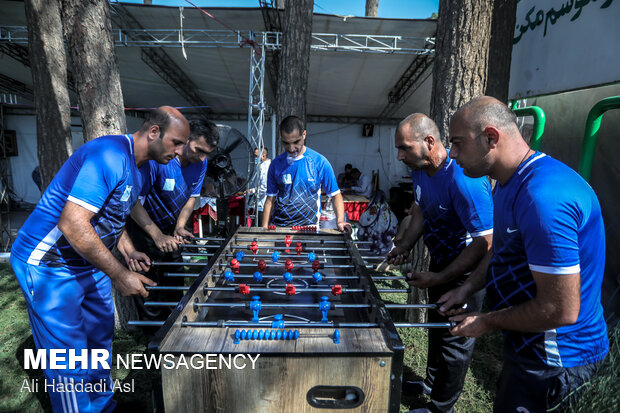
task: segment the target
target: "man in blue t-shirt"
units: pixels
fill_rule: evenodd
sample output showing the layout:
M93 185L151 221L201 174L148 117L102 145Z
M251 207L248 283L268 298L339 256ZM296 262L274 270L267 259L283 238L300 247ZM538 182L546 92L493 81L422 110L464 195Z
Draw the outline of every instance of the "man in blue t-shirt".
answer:
M283 146L285 151L271 162L268 172L266 197L262 226L266 228L271 223L278 226L318 226L321 213L320 204L321 188L332 198L336 214L337 226L340 231L350 230L350 224L345 222L344 213L344 203L332 167L325 157L317 152L305 146L306 131L303 121L295 116L289 116L280 123L280 132Z
M415 287L428 289L429 301L435 303L441 295L463 283L469 271L474 269L490 248L493 229L491 186L486 178L470 178L464 175L462 169L451 159L441 141L439 131L435 123L424 114L417 113L409 116L400 123L395 133L395 145L398 150L398 159L411 168L415 202L411 208L403 237L388 255L391 262L397 264L403 262L422 234L431 257L429 272L408 273L409 283ZM474 346L474 339L452 336L447 329L430 329L428 335L427 378L422 382L408 382L402 387L405 392L430 394L430 403L415 412L453 412L453 407L461 393ZM469 311L480 311L483 297L481 293L471 297L468 303ZM447 318L431 311L428 316L429 322L446 322Z
M452 318L460 323L451 332L456 335L477 337L493 330L502 330L504 334L504 362L494 406L496 412L563 410L576 398L579 387L590 378L608 352L608 341L601 303L601 294L605 257L605 234L600 205L592 188L576 173L566 165L542 153L531 150L521 136L516 123L516 116L507 106L491 97L481 97L472 100L457 111L450 123L451 156L461 165L468 176L482 176L486 174L497 180L494 195L494 226L493 249L461 287L444 295L440 300L445 309L461 303L473 292L485 288L491 312L456 316Z
M49 393L54 411L105 412L113 410L115 405L109 368L101 364L92 364L91 351L107 352L107 364L111 367L114 318L111 281L123 295L149 295L142 284L154 285L153 281L134 271L139 268L146 269L150 264L148 257L134 250L130 242L124 242L121 251L128 262L133 260L132 271L124 267L109 251L125 236L123 230L125 222L140 193L142 178L138 168L150 159L165 164L181 151L189 135L187 120L175 108L163 107L154 111L137 132L127 135L99 137L81 146L64 164L51 182L34 210L21 228L11 251L11 264L25 298L36 349L45 350L48 357L54 348L85 357L76 363L59 361L57 368L49 364L44 371L47 381L65 387L64 391L55 391L55 386ZM80 391L94 385L98 391Z
M207 155L217 147L219 135L216 125L210 121L198 120L190 122L190 137L181 154L165 165L152 161L145 164L139 169L145 180L141 194L143 201L136 204L127 223L127 233L137 250L147 253L150 259L167 262L182 261L177 246L186 240L193 238L193 234L186 229L186 225L193 212L196 198L199 197L207 167ZM169 308L144 306L144 301L177 301L181 298L176 290L158 294L152 291L146 299L140 296L134 297L141 318L148 320L165 320L170 312ZM174 271L174 268L157 266L150 269L145 275L161 286L183 286L183 279L163 276L164 272Z

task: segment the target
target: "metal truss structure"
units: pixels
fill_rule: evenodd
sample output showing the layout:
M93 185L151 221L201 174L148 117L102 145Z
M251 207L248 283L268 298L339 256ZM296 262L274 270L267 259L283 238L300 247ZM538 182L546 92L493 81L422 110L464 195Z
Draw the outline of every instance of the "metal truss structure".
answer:
M409 98L417 89L432 73L429 69L433 67L434 53L427 54L420 54L416 56L392 88L388 94L388 103L379 116L379 118L386 118L392 116ZM427 38L425 42L425 50L431 50L434 48L434 38Z
M142 60L190 103L211 119L232 120L242 120L244 116L235 114L220 114L204 109L208 106L196 92L197 88L191 80L166 54L162 47L238 48L250 44L250 76L248 112L248 138L253 147L261 151L264 146L262 135L267 107L264 96L265 56L266 51L277 53L281 48L282 33L278 31L279 16L272 7L265 7L264 14L267 31L260 32L221 30L179 29L144 29L122 5L113 5L113 19L120 28L112 31L116 47L141 47ZM388 94L388 104L377 118L322 116L309 116L309 120L355 123L384 123L394 121L390 117L402 105L430 74L426 74L434 59L434 38L382 35L312 33L311 51L395 54L408 54L417 56ZM0 52L13 53L7 45L22 45L28 42L27 28L22 26L0 26ZM260 169L257 162L253 177L248 177L248 182L252 182ZM248 204L246 195L246 217Z
M121 44L131 44L141 47L141 59L146 64L178 93L193 106L197 107L198 112L207 118L211 112L204 101L197 93L198 88L193 82L163 49L148 47L148 45L142 41L144 37L143 33L148 31L144 29L131 13L121 4L116 4L112 6L113 13L112 19L121 29L114 30L115 36L119 39ZM119 41L115 39L116 46L120 46Z
M276 50L281 48L282 32L261 32L218 30L184 29L147 29L131 27L124 27L113 31L115 45L121 47L192 47L215 48L237 48L247 44L248 38L261 39L265 48L269 50ZM311 51L342 51L364 53L382 53L424 55L433 55L434 49L428 47L430 38L426 37L410 37L393 35L337 34L329 33L312 33ZM0 42L10 42L20 44L27 44L28 40L26 26L0 26Z
M10 216L11 206L10 191L11 187L10 182L10 162L7 156L6 145L6 137L4 131L4 105L0 103L0 186L1 184L0 193L0 249L4 252L10 251L11 241L11 233Z
M254 221L256 226L259 226L258 219L258 192L260 173L261 156L264 146L263 131L267 106L265 102L264 91L265 56L264 39L263 41L252 47L250 53L250 70L249 93L248 116L248 137L251 143L252 147L258 149L259 156L255 158L255 167L251 178L250 175L250 164L248 164L248 183L256 182L256 194L254 197ZM245 216L248 217L248 200L249 196L248 191L246 191ZM255 40L250 37L250 41Z

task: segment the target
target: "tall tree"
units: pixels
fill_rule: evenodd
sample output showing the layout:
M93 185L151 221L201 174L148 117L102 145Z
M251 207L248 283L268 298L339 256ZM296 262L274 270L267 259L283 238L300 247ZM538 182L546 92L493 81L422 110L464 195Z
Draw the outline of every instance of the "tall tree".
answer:
M126 127L123 100L119 73L112 35L109 2L105 0L61 0L63 25L71 61L72 70L78 95L84 140L88 141L102 135L126 133ZM123 297L114 287L115 321L115 328L120 329L126 328L128 320L137 318L137 313L131 297Z
M112 35L109 2L105 0L61 0L62 8L62 16L75 84L78 94L78 99L83 129L84 141L90 140L102 135L125 133L126 126L123 108L123 99L119 73Z
M70 116L70 103L67 85L67 72L66 55L60 16L60 6L58 0L25 0L25 11L28 24L29 48L30 61L34 92L34 101L36 109L37 147L41 178L41 188L43 192L53 177L72 152L72 146Z
M472 98L485 94L487 79L487 66L491 33L491 22L493 6L493 0L471 0L467 1L451 0L440 0L436 40L436 48L433 72L433 79L430 114L439 127L443 142L447 145L449 119L457 109Z
M293 115L297 116L305 121L306 115L306 101L312 29L313 0L286 0L285 5L281 52L279 58L279 65L278 74L279 80L276 98L278 123L287 116Z
M449 119L459 107L474 97L484 94L487 81L487 66L493 0L440 0L437 28L430 115L438 125L443 143L448 147L448 133ZM430 257L421 238L413 249L412 269L414 272L427 271L430 263ZM408 298L408 303L420 303L426 301L426 294L414 287ZM407 315L409 320L419 322L423 316L422 312L409 311Z
M508 99L510 72L512 47L516 20L517 0L495 0L493 5L491 34L489 50L486 95L492 96L507 104Z
M366 0L366 6L365 15L368 17L377 17L378 13L378 8L379 0Z

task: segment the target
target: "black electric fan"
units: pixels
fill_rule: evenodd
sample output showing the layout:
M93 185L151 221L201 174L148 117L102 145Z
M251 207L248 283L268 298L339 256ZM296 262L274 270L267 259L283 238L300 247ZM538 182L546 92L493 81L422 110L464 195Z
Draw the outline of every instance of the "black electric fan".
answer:
M253 148L247 137L238 130L227 125L217 124L220 139L218 145L214 151L208 156L208 164L203 187L203 195L217 198L217 228L219 233L224 234L230 231L232 227L228 212L228 198L246 189L249 177L253 176L255 166Z

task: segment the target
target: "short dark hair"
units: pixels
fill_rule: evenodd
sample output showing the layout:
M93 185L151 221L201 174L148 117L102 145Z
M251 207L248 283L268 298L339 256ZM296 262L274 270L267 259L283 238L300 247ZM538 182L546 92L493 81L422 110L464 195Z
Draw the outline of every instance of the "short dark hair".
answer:
M157 125L160 130L160 138L163 138L166 130L169 126L171 122L172 116L167 112L160 108L154 110L149 112L139 131L142 132L147 132L152 126Z
M355 168L353 168L351 172L351 174L360 174L361 176L361 171L359 169Z
M216 147L219 142L219 133L217 127L213 122L207 120L200 119L196 120L192 120L190 123L190 134L189 141L195 140L201 137L203 137L206 143L212 147Z
M345 170L348 169L352 169L352 164L348 163L347 163L344 168Z
M305 130L305 126L303 120L296 116L292 115L282 120L280 127L280 134L284 133L288 134L298 131L300 135Z

